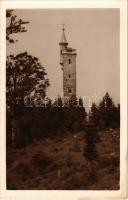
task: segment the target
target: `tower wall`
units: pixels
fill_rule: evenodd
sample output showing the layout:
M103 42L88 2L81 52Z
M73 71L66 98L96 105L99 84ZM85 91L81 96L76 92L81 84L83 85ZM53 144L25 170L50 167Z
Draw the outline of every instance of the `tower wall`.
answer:
M70 97L75 95L76 97L76 54L70 54L66 53L68 54L63 54L63 89L64 97Z

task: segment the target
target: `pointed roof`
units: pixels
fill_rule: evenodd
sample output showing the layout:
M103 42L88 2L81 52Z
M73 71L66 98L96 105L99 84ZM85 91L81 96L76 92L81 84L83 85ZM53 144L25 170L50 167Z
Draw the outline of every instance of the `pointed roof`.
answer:
M68 44L67 39L66 41L65 30L64 25L63 23L62 34L60 44Z

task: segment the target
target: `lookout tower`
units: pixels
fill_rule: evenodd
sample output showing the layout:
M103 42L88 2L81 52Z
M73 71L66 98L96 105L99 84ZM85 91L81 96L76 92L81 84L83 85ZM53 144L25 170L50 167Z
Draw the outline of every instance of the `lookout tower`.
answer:
M74 49L70 47L68 47L68 43L65 35L65 31L64 24L63 24L61 40L59 44L60 46L60 65L62 66L63 74L63 96L66 97L76 96L76 54L76 49Z

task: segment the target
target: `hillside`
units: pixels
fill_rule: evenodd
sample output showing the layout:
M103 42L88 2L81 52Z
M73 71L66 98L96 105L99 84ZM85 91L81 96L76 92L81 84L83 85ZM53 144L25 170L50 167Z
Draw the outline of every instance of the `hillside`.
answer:
M8 149L7 156L7 189L18 190L83 190L119 190L119 129L111 130L113 129L100 132L99 133L101 139L100 143L97 143L98 160L90 162L83 156L83 149L85 145L85 137L84 132L75 133L71 133L67 132L60 136L56 136L52 138L38 140L21 149Z

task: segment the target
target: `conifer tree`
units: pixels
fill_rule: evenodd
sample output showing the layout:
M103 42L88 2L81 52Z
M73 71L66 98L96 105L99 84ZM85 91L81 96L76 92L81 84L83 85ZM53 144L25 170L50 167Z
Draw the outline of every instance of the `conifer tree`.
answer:
M83 107L83 101L81 97L79 99L79 107Z
M97 143L100 142L100 138L98 134L98 129L93 125L88 125L90 124L86 125L86 127L85 132L86 130L85 137L85 141L86 145L85 145L83 154L86 158L89 161L98 160L98 156L96 146Z
M76 96L74 95L70 97L69 100L69 107L77 107L78 105L78 101Z

